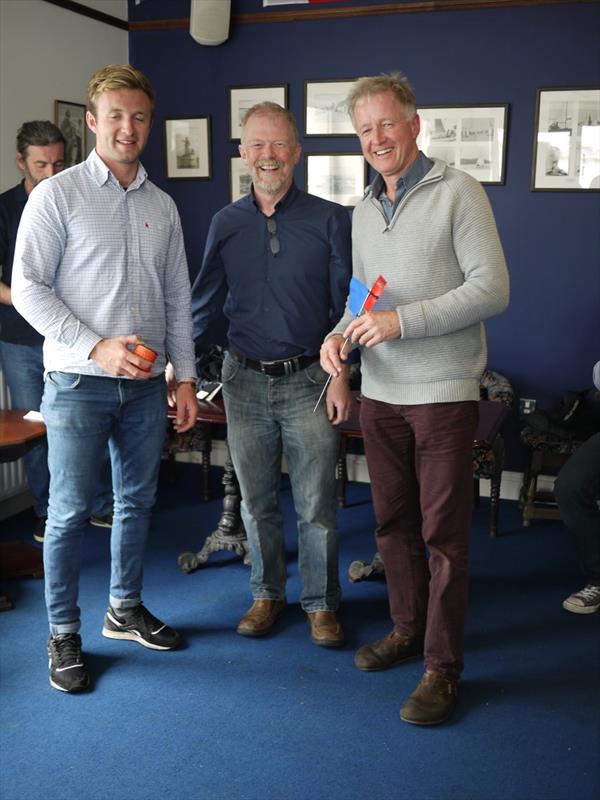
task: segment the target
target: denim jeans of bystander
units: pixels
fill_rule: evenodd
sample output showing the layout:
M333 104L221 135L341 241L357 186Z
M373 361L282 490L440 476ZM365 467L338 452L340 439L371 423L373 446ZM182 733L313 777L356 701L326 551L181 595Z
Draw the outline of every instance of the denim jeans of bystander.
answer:
M0 341L0 362L10 393L13 408L28 411L39 411L42 399L44 384L43 346L12 343ZM48 459L48 445L45 442L32 450L22 458L29 486L35 501L34 510L37 517L42 518L47 517L49 482ZM92 514L98 518L112 513L113 500L109 452L106 448L102 461Z

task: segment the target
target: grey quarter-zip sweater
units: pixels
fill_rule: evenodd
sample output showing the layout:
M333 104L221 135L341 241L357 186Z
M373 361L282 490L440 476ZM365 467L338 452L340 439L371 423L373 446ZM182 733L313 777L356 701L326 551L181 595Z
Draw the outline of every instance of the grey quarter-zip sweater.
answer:
M507 269L491 206L483 187L476 179L438 159L433 159L433 167L403 195L389 223L371 185L353 212L353 276L370 288L380 274L387 280L387 286L373 311L395 310L399 318L402 336L361 350L362 394L372 399L395 404L418 404L478 400L480 377L486 365L487 349L483 320L502 312L508 304L509 282ZM344 315L331 334L342 333L353 317L347 307Z

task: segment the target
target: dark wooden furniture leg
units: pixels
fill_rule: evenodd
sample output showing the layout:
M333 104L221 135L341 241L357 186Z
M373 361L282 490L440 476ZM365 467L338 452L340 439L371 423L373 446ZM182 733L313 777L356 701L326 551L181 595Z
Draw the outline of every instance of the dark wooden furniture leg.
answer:
M197 553L185 552L179 556L178 562L183 572L190 573L206 563L211 554L222 550L231 551L242 557L244 564L250 564L250 559L246 534L240 514L241 495L239 486L228 449L222 482L224 487L223 510L216 530L207 537L201 550Z

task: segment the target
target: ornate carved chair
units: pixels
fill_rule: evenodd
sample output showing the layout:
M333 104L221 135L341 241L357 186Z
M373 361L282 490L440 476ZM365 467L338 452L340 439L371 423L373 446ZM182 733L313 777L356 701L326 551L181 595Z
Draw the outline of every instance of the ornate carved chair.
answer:
M473 466L476 504L480 495L480 479L490 479L490 536L496 537L498 529L498 517L501 481L504 457L504 443L502 435L499 431L491 441L475 439L473 447ZM495 371L485 370L480 381L480 399L502 403L510 409L514 401L514 392L512 386L506 377Z
M568 439L537 431L527 425L521 430L520 437L521 441L528 450L528 461L520 494L519 503L523 516L523 527L530 527L532 519L560 519L560 513L551 490L545 490L538 487L538 480L540 475L555 472L561 467L582 443L581 439Z

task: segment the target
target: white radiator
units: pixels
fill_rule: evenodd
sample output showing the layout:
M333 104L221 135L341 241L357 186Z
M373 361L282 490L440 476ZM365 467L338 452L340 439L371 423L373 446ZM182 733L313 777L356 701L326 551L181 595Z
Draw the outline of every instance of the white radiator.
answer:
M22 459L18 461L4 464L0 464L0 503L9 498L22 493L28 490L28 484L22 462ZM0 370L0 409L6 409L11 408L10 395L1 368Z

